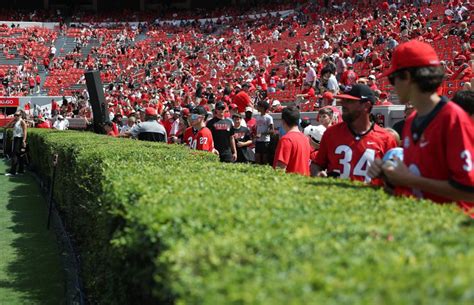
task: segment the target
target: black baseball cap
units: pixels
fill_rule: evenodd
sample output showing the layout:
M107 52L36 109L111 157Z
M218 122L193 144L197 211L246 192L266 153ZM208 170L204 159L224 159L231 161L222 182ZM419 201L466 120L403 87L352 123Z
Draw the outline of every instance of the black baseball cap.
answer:
M198 106L194 108L193 109L191 112L192 114L196 114L206 116L207 114L207 113L206 109L202 106Z
M342 94L335 95L336 100L337 99L341 99L357 101L369 101L373 104L375 103L376 99L374 94L372 90L367 85L361 84L357 84L350 87L348 87L346 91Z
M224 102L220 101L221 102L217 102L215 106L216 109L220 109L222 110L226 108L226 104Z

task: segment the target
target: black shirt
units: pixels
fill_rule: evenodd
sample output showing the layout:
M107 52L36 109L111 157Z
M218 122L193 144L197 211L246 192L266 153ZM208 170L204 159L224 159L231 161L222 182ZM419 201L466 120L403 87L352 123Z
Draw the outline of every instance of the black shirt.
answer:
M227 119L221 119L214 117L207 123L207 127L211 130L214 142L214 147L218 151L220 155L230 155L232 154L230 141L230 137L234 135L233 126L231 121Z
M250 134L250 130L247 127L241 126L238 128L234 128L234 137L237 143L238 142L246 142L250 140L251 138ZM237 151L237 162L248 162L250 159L250 155L248 150L248 146L244 147L236 147Z

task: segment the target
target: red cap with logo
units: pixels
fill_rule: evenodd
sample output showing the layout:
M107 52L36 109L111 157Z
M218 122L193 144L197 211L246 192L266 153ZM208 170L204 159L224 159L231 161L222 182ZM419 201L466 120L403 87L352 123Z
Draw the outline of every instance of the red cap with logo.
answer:
M426 43L416 40L412 40L401 44L395 48L391 61L391 65L389 69L383 73L383 76L387 76L401 69L408 68L416 67L435 66L439 66L440 62L439 58L432 46Z

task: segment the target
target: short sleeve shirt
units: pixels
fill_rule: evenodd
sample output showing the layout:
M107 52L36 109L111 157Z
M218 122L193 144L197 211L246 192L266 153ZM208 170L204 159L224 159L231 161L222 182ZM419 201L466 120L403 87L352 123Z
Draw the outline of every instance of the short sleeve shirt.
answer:
M214 148L213 138L210 130L206 127L205 127L198 131L194 130L191 126L185 130L184 139L185 143L192 149L201 150L212 152Z
M363 136L355 136L344 121L328 128L323 135L315 163L322 168L328 170L328 172L334 172L339 173L341 178L348 178L381 186L383 182L379 179L371 179L367 174L370 164L377 158L382 158L389 149L398 147L394 137L383 128L373 123L372 129Z
M255 117L256 121L256 133L257 135L256 142L270 142L270 135L268 134L270 126L271 125L273 125L273 119L271 115L267 114L263 115L259 115Z
M474 125L465 111L456 104L442 100L438 105L439 109L431 112L431 120L424 129L418 130L411 128L417 113L412 114L405 123L402 135L402 143L404 150L404 162L413 174L431 179L442 180L448 180L453 187L470 192L474 192L474 171L473 167L474 147ZM453 201L442 197L415 189L397 188L397 194L413 195L420 198L425 198L440 203ZM466 209L474 207L474 203L459 201L458 205Z
M310 152L311 150L308 137L300 132L289 132L283 136L278 143L274 159L274 168L279 161L286 165L286 173L297 173L302 175L309 176L310 174L309 166L310 162Z

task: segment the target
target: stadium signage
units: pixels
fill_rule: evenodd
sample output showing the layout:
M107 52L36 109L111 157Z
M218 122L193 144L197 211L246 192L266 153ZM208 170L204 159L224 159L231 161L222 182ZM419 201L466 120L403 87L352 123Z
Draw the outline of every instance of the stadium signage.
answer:
M20 103L19 98L17 97L0 97L0 107L19 107Z

